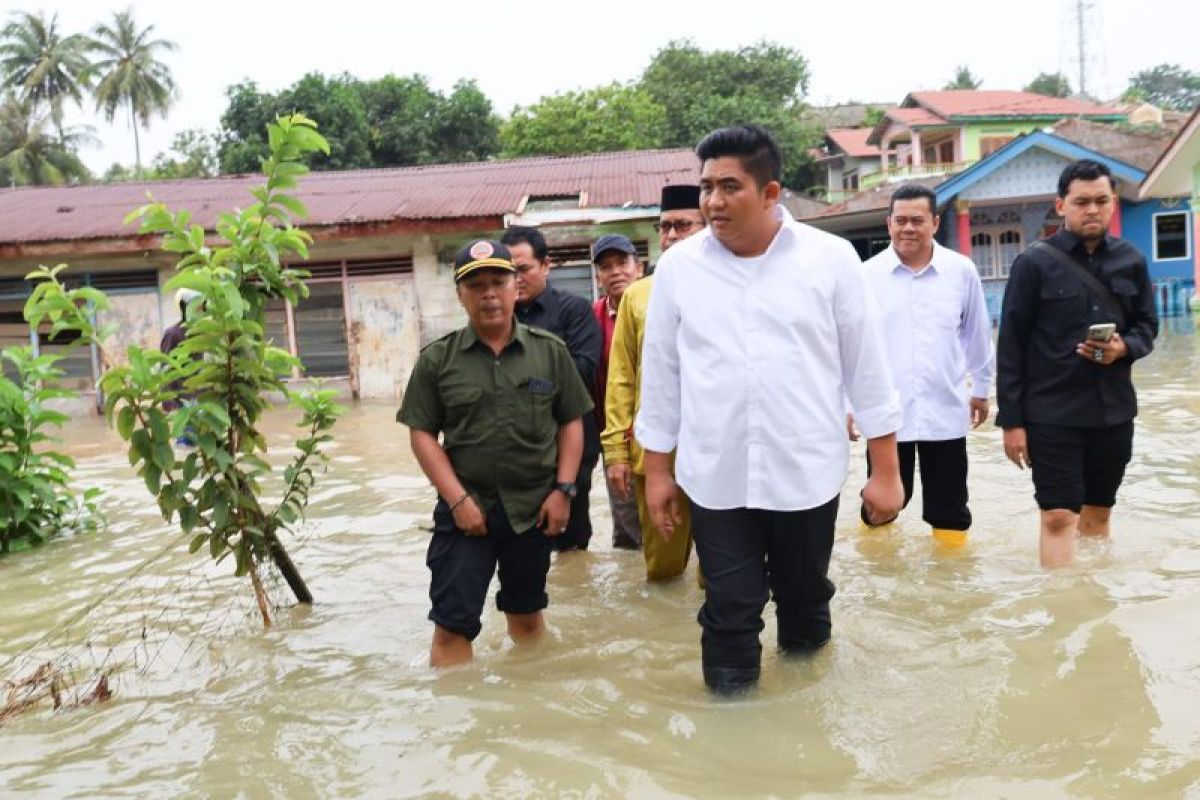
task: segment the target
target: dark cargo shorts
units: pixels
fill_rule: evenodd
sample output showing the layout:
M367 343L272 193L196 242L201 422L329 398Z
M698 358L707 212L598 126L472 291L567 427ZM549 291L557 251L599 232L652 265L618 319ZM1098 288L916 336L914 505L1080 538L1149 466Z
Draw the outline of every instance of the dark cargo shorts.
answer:
M513 530L501 505L497 504L486 512L487 535L470 537L455 526L452 513L445 501L439 499L434 511L434 532L428 548L426 562L431 574L430 597L432 605L428 618L441 627L474 641L481 629L481 617L492 578L498 568L500 588L496 596L497 607L504 612L514 614L530 614L543 610L548 604L546 581L550 564L551 540L537 527L519 534Z
M1134 423L1130 421L1109 427L1087 428L1031 423L1026 424L1027 445L1032 468L1036 502L1041 510L1066 509L1078 513L1083 505L1109 508L1115 505L1117 492L1122 482L1126 467L1131 458Z

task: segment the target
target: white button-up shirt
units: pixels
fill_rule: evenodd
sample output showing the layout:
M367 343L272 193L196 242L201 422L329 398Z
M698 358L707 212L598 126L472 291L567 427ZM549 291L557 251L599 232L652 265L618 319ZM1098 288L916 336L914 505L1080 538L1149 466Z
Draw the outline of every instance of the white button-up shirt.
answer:
M972 260L935 242L931 264L915 272L902 264L892 246L867 261L864 268L884 318L884 331L892 375L903 402L904 422L897 436L899 441L941 441L965 437L970 426L966 375L971 375L970 396L987 399L994 375L992 331L980 278Z
M854 404L860 429L869 439L894 432L901 424L900 402L889 375L878 317L859 258L847 241L794 221L777 205L781 227L765 254L755 258L736 258L707 229L673 246L663 255L656 271L644 338L641 404L634 435L645 448L663 454L677 448L676 481L695 503L710 509L751 508L792 511L818 507L838 494L845 479L849 454L842 393Z

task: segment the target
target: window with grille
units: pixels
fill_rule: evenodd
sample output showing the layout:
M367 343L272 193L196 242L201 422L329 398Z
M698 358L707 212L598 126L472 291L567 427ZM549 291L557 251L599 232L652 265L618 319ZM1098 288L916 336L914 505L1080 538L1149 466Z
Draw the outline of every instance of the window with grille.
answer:
M992 229L973 231L971 239L971 257L977 268L982 279L1004 279L1008 277L1012 262L1023 248L1023 235L1019 228L996 228Z
M349 374L349 363L343 295L343 286L340 282L314 283L309 286L309 296L298 303L294 309L297 354L305 365L305 375L316 377L345 376Z

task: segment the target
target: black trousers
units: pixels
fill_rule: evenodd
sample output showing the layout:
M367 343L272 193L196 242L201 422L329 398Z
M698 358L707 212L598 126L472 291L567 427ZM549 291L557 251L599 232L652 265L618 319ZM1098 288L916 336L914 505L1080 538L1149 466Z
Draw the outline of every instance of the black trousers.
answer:
M970 529L972 518L968 506L967 474L968 468L966 442L964 438L940 441L898 442L899 467L905 494L904 507L908 505L914 493L914 475L916 462L919 461L923 493L922 519L934 528L963 531ZM868 476L872 473L869 452L867 462ZM863 521L867 522L865 512L861 514Z
M719 691L752 685L759 677L761 650L759 636L764 626L762 613L769 598L775 601L779 646L786 651L809 650L828 641L831 630L829 602L836 588L827 576L831 556L838 503L837 496L822 506L802 511L773 511L754 509L711 510L692 503L692 531L702 573L706 581L706 599L697 617L702 629L702 659L706 684Z
M592 478L600 453L584 454L576 480L577 494L571 504L570 515L567 527L562 534L550 540L555 551L574 550L587 550L593 532L590 517L590 509L589 496L592 483Z

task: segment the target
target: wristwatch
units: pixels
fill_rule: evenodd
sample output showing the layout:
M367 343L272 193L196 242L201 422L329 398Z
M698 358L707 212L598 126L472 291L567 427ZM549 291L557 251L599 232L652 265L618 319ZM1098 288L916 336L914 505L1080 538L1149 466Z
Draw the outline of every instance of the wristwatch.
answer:
M572 482L558 482L554 484L553 489L563 493L570 499L574 499L578 492L576 484Z

